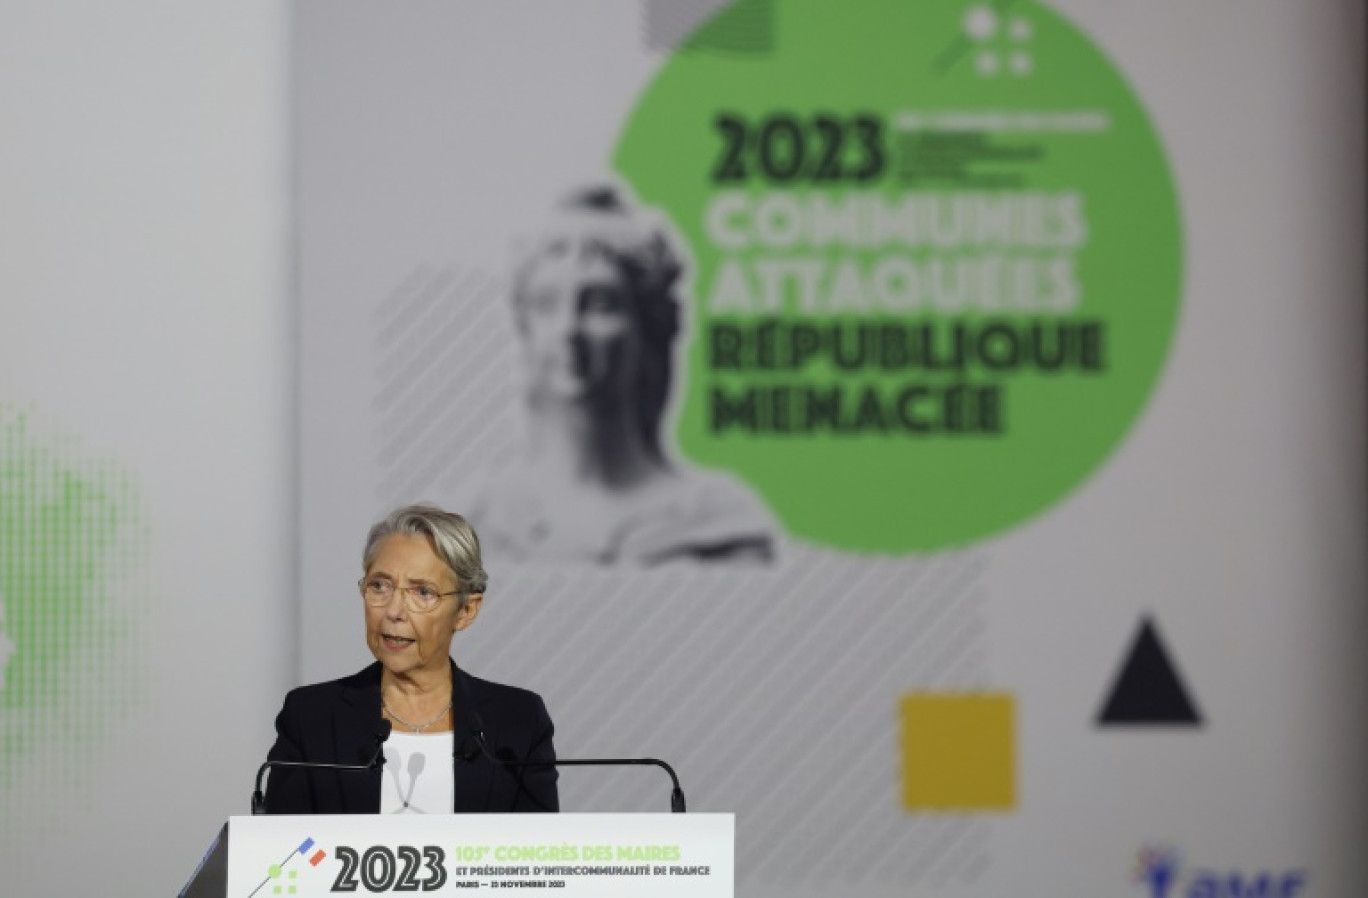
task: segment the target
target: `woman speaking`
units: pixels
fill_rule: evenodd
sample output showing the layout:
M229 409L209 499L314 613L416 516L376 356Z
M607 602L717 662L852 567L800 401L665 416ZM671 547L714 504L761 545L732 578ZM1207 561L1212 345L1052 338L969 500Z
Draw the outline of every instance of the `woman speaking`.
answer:
M265 807L272 814L497 812L558 810L555 767L523 764L507 766L499 761L554 761L553 726L541 697L531 692L482 680L459 669L449 655L453 636L476 621L487 582L478 537L464 518L429 505L402 507L371 528L363 555L362 595L367 645L377 662L350 677L291 690L276 720L277 736L269 760L358 765L373 757L383 720L391 724L383 768L360 771L272 767Z

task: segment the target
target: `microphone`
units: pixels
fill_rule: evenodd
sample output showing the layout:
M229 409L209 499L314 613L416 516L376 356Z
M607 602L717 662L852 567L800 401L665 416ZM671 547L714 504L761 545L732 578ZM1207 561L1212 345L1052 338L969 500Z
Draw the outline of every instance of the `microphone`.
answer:
M472 745L472 740L468 737L462 739L460 743L453 745L453 755L454 759L467 763L474 761L482 753L482 746L479 741L475 741Z
M261 765L256 776L255 789L251 801L251 815L261 815L266 813L266 804L263 789L263 777L268 769L279 768L354 771L366 771L380 769L385 763L383 747L392 732L392 723L386 719L381 719L374 734L375 746L374 752L366 763L353 765L302 761L267 761Z
M669 764L659 759L649 758L558 759L554 760L522 760L510 749L505 747L492 754L489 750L483 729L477 729L472 733L480 752L492 762L508 770L511 775L521 775L513 773L514 769L523 769L531 767L590 766L656 766L662 768L669 776L673 785L671 796L671 812L676 813L686 813L686 801L675 772Z

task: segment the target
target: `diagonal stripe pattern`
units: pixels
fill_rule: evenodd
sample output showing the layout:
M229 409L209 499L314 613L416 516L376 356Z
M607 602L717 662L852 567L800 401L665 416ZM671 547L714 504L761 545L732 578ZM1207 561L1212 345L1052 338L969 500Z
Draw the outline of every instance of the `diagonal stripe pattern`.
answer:
M647 49L659 51L679 51L700 27L715 19L713 26L700 42L699 49L720 50L735 53L759 53L771 50L775 39L775 0L642 0L642 19L645 45Z
M532 564L508 565L490 557L491 590L477 627L459 634L452 650L462 665L482 676L527 686L543 694L558 724L557 749L565 757L658 755L676 766L693 810L737 813L738 886L748 895L787 886L846 894L853 882L869 893L896 887L972 883L989 864L991 822L974 816L908 816L899 801L898 700L907 691L982 690L990 687L985 620L985 560L973 552L910 559L856 556L790 543L773 567L733 568L681 565L648 571ZM475 273L421 267L375 309L374 451L377 499L388 506L424 497L457 509L484 467L517 445L516 340L500 279ZM668 807L668 782L653 768L562 772L562 805L578 811L661 811Z

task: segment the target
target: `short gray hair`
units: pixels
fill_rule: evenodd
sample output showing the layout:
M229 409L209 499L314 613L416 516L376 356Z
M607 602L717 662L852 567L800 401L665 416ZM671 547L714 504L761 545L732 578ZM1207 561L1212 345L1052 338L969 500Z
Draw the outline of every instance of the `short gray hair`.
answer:
M394 535L426 536L432 542L437 554L455 576L460 594L460 603L463 608L469 595L484 593L488 582L488 575L482 566L481 548L477 534L464 517L429 504L418 504L399 508L370 528L363 554L363 571L369 571L382 540Z

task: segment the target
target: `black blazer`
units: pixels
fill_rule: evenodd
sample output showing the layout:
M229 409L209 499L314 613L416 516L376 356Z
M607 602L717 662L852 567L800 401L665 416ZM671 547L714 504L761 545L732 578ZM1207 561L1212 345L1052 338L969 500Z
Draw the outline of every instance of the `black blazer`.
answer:
M480 750L474 734L483 729L489 754L512 760L554 760L553 726L541 697L532 692L471 677L452 663L455 779L454 812L558 811L557 774L555 767L508 768L494 763ZM381 665L376 663L350 677L291 690L276 720L277 739L269 754L270 760L363 764L375 753L375 736L382 718L380 689ZM343 814L379 812L382 771L312 771L271 768L266 796L268 814Z

